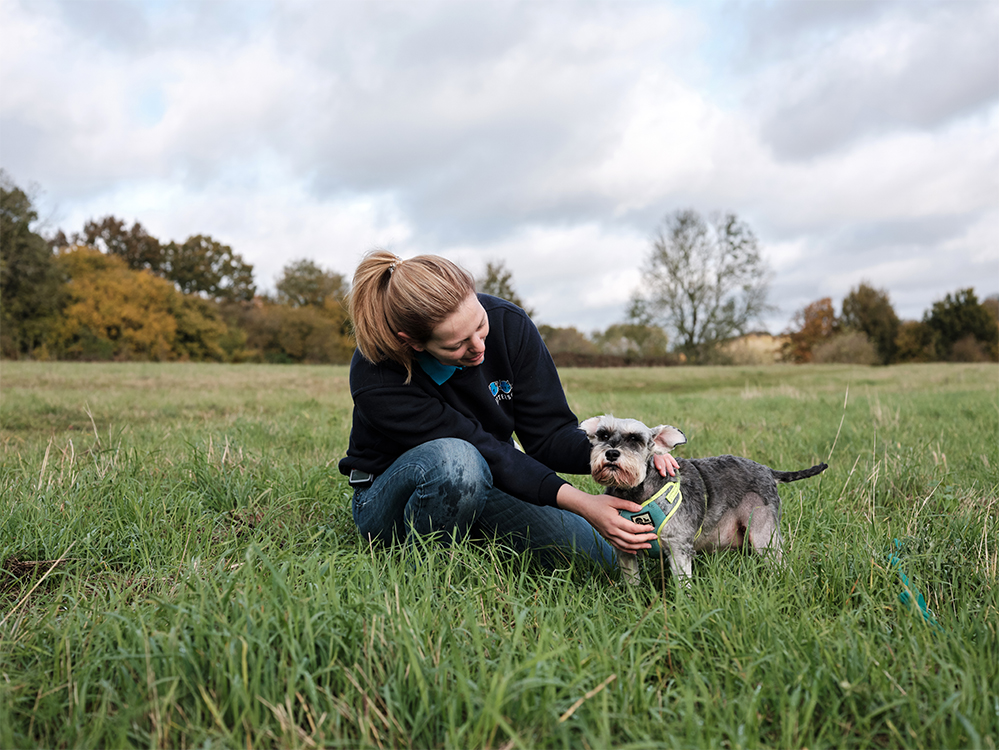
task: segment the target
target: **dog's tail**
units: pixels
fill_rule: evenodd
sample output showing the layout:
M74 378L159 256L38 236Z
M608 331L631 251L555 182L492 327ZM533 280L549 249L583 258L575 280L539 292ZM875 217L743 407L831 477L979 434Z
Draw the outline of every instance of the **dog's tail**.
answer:
M796 481L817 475L824 471L828 466L825 462L807 469L793 472L784 472L771 469L772 475L777 483L782 484Z

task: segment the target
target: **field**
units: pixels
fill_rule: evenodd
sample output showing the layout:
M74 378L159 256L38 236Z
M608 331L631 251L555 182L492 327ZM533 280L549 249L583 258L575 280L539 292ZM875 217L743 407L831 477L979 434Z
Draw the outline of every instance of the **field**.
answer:
M734 452L788 471L828 460L823 476L782 487L787 568L777 570L751 556L734 553L699 558L690 594L659 582L659 562L649 561L635 590L577 563L553 571L493 544L428 545L412 554L372 549L359 540L350 517L348 484L335 467L346 448L351 410L346 368L250 365L2 363L0 369L0 747L401 747L408 748L809 747L998 748L998 369L996 365L830 366L561 371L570 403L581 418L607 412L680 427L688 435L685 458ZM573 477L577 485L598 492L590 477Z

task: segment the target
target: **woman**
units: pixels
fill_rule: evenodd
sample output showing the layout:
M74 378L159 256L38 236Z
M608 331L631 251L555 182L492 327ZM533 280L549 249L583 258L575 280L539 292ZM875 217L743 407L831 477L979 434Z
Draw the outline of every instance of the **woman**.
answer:
M386 543L435 532L461 536L473 531L501 540L518 550L554 548L583 554L604 567L614 566L613 548L630 553L649 548L656 535L620 516L618 510L639 511L639 505L605 495L592 496L563 481L556 473L589 474L590 445L569 408L554 365L535 326L520 308L490 295L477 295L471 275L448 260L431 255L403 261L387 251L374 251L361 260L353 281L349 305L358 347L351 364L350 385L354 403L353 424L347 456L338 465L354 487L353 518L363 536ZM657 467L672 474L677 463L665 456ZM514 432L524 451L513 441Z

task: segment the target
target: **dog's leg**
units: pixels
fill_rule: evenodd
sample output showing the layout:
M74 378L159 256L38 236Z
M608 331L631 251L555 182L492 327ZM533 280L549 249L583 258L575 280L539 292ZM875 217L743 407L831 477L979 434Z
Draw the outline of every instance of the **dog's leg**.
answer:
M667 537L665 535L660 537L663 549L668 550L669 555L671 572L677 581L689 587L692 574L692 566L694 555L694 547L689 539L677 537Z
M639 573L639 562L636 555L626 553L616 550L619 566L622 576L627 583L631 585L638 585L640 580Z
M775 507L771 505L765 505L763 499L755 495L748 495L747 499L753 498L752 507L746 526L748 540L757 554L770 557L778 564L782 564L782 542L778 517Z

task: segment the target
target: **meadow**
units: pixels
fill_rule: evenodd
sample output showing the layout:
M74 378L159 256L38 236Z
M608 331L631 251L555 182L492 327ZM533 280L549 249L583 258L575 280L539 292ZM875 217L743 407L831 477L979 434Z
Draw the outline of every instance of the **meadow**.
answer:
M787 566L781 570L740 552L698 558L689 594L661 582L659 561L647 560L637 589L571 559L554 570L491 543L428 544L412 552L371 548L358 537L349 514L350 490L335 466L347 447L351 410L345 367L188 364L1 363L0 368L0 740L1 747L746 748L998 748L998 366L938 364L887 367L795 366L560 371L571 405L581 419L604 412L678 426L688 435L684 458L734 452L787 471L829 462L821 477L781 487ZM599 492L590 477L569 477L576 485Z

